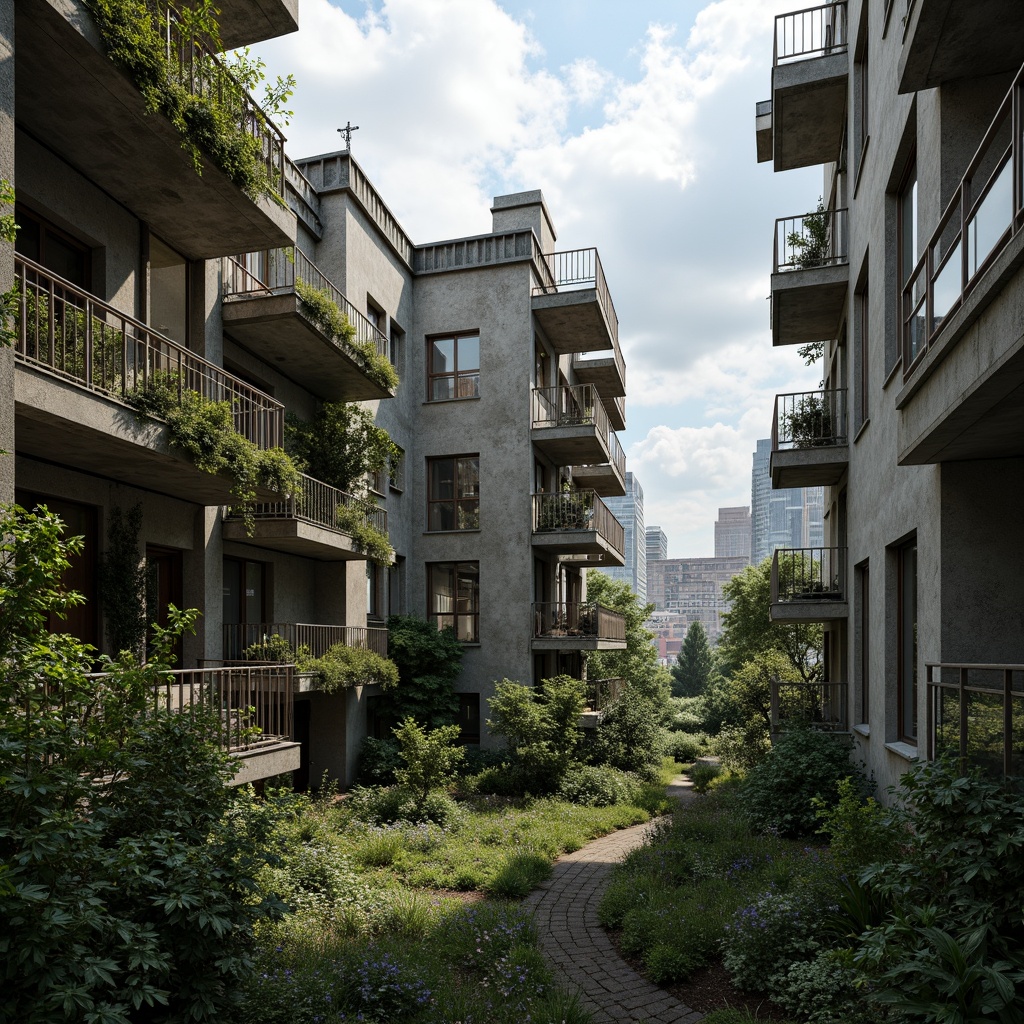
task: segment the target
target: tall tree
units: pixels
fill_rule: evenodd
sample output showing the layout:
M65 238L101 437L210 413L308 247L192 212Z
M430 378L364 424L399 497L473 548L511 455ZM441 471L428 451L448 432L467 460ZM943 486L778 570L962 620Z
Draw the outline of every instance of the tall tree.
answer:
M703 694L707 686L713 666L713 656L703 624L698 621L690 625L675 664L671 668L672 680L672 695L679 697L691 697Z

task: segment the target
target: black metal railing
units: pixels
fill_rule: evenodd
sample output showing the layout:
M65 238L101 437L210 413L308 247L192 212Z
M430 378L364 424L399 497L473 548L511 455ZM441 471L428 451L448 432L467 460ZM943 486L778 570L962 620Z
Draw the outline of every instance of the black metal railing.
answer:
M387 657L387 628L297 623L224 623L223 628L223 657L225 661L238 661L244 659L258 662L279 660L282 656L289 660L299 649L305 649L311 657L320 657L331 647L339 644L349 647L368 650Z
M533 498L534 510L534 532L546 532L594 531L617 552L624 552L624 528L600 497L592 489L535 494Z
M790 726L805 725L819 731L842 733L849 732L848 703L848 684L844 682L784 682L774 678L770 687L770 704L771 732L775 734Z
M547 294L594 288L597 294L598 302L604 312L614 343L617 347L618 335L618 319L596 247L567 251L544 254L543 259L550 273L550 280L533 288L533 294Z
M790 62L846 52L848 45L847 22L847 5L845 0L776 16L773 61L774 66Z
M607 413L595 386L591 384L578 385L534 388L532 395L532 424L534 428L578 426L593 426L607 445L610 426Z
M1024 227L1024 134L1020 128L1024 114L1024 70L1022 66L996 114L902 292L902 356L905 379L911 376L924 353L937 339L944 323L960 306L1011 239Z
M845 578L846 548L836 547L810 547L794 549L777 549L773 554L771 573L771 604L827 601L832 602L845 600L846 591Z
M835 210L820 210L800 215L776 219L773 255L773 273L811 269L846 264L849 258L847 222L847 208Z
M16 355L23 361L46 369L87 388L127 401L135 390L154 382L176 391L179 402L186 391L193 391L212 401L228 402L231 406L235 430L261 448L280 447L283 437L284 406L268 395L25 257L15 257L15 280L18 291L14 346Z
M927 663L926 668L927 706L927 757L932 759L945 755L957 756L963 765L972 764L995 776L1019 776L1024 774L1024 664Z
M622 641L626 640L626 623L624 614L610 610L594 602L541 602L533 604L535 638L591 638Z
M772 451L845 445L848 441L847 429L847 388L801 393L780 394L776 396L772 432Z

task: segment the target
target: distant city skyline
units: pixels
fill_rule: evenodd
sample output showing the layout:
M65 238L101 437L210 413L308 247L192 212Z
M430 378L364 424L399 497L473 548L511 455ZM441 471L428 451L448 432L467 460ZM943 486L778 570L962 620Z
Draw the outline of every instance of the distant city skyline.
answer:
M644 501L643 488L633 473L628 471L625 475L626 494L622 496L608 496L603 499L605 504L624 528L624 538L625 565L618 567L603 567L598 570L613 579L627 582L643 604L647 601L647 543L644 522Z

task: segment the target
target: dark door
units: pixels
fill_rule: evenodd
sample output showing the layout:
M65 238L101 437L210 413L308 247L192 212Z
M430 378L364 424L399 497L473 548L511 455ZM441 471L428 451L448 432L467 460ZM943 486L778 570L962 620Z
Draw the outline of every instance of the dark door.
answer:
M298 792L308 792L309 783L310 741L311 700L296 700L294 704L293 729L294 740L300 744L300 767L293 772L293 788Z
M146 552L147 565L151 574L150 585L151 589L148 613L151 622L165 628L169 625L169 605L181 610L184 604L183 585L183 556L180 550L170 549L147 545ZM179 636L172 650L172 666L181 667L181 640Z

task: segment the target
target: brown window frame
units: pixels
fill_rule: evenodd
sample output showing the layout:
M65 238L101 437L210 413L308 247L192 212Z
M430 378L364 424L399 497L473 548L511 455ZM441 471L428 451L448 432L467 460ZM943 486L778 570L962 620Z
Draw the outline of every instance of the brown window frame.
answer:
M439 631L448 626L453 627L457 639L464 643L479 643L480 590L479 561L443 562L427 563L427 619L436 623ZM435 584L435 573L448 573L454 585L454 607L448 611L435 609L435 596L441 596ZM470 585L467 595L462 594L463 575ZM459 607L462 600L470 602L463 608Z
M919 656L918 631L918 549L916 536L897 548L897 730L900 741L916 746L918 742L917 691L918 660ZM906 575L910 567L908 560L909 553L913 551L913 595L908 595ZM908 615L913 615L913 623L906 621ZM908 643L912 645L913 651L908 650ZM908 674L908 657L911 663Z
M912 354L910 348L910 328L914 309L923 308L925 317L928 311L921 304L908 309L904 299L904 292L909 282L913 277L922 256L918 250L919 184L915 151L909 158L897 192L897 307L899 314L900 357L905 375L923 354L927 341L926 336L918 339L918 350ZM911 226L913 250L911 265L905 271L905 200L909 193L913 195L913 222ZM926 302L926 297L922 296L922 302Z
M43 216L25 207L20 203L16 203L15 214L20 229L15 241L15 251L26 259L31 259L17 243L26 238L27 222L31 222L37 229L39 248L35 261L53 274L62 278L81 290L92 293L92 262L93 248L86 243L60 228ZM81 268L80 281L60 276L48 260L46 241L48 235L81 257Z
M427 377L427 402L433 402L478 399L480 395L480 383L481 371L480 364L481 338L479 330L429 336L426 341ZM453 342L452 361L453 367L452 371L435 372L433 368L433 346L437 343L448 341ZM476 366L462 371L459 366L459 342L473 339L476 343L477 349ZM452 380L451 394L435 396L435 381ZM469 389L470 393L464 393L464 383L470 385Z
M480 474L480 453L465 453L427 458L427 532L450 532L479 530ZM434 495L435 471L444 462L452 462L451 496L442 498ZM475 461L476 495L462 496L460 480L466 475L466 469L460 469L461 464ZM450 525L443 525L446 509ZM464 518L466 525L459 525Z

